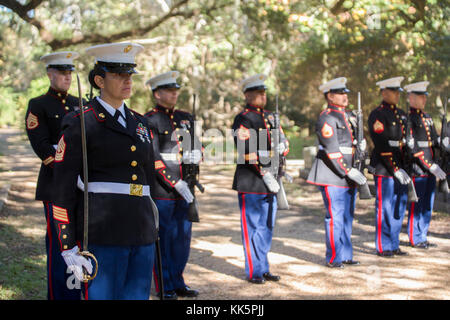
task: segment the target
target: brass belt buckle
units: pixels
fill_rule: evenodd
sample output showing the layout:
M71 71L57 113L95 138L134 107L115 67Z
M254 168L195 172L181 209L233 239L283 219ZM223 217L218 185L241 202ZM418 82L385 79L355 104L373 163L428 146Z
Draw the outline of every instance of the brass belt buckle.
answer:
M130 184L130 195L142 197L143 193L143 185L139 184Z

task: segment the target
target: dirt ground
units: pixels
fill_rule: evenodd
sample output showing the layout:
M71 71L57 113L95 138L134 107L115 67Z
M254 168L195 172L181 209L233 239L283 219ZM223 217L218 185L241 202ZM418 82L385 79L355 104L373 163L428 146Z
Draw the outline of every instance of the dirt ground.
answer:
M406 217L401 237L401 249L408 252L409 256L390 258L376 257L374 245L374 200L358 200L353 229L354 258L362 262L360 266L347 266L343 269L330 269L324 266L325 251L323 218L324 212L322 200L319 192L298 177L298 168L291 167L291 174L296 175L294 183L285 185L291 206L290 210L278 211L272 247L269 257L271 272L282 276L279 282L267 282L263 285L255 285L245 282L244 259L240 228L239 211L236 192L231 189L233 166L205 165L201 167L201 183L207 188L204 194L198 193L201 223L194 224L190 259L184 275L188 285L200 291L199 300L258 300L262 299L279 300L304 299L445 299L450 299L450 218L448 214L438 214L433 217L429 233L429 242L437 243L437 247L426 250L415 249L407 246ZM9 190L7 200L0 214L0 224L20 235L24 242L22 246L35 246L31 254L41 258L45 257L44 239L45 231L45 221L41 202L33 201L39 162L19 130L0 129L0 189ZM16 288L25 292L24 297L35 300L43 297L32 292L38 288ZM39 273L40 285L45 289L45 269L40 266ZM6 245L0 239L0 250Z

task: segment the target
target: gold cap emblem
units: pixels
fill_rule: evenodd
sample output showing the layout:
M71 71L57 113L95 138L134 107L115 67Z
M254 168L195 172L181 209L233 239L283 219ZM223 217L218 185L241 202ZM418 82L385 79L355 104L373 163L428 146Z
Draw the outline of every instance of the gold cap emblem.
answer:
M128 53L132 48L131 44L130 46L129 44L128 46L124 48L124 53Z

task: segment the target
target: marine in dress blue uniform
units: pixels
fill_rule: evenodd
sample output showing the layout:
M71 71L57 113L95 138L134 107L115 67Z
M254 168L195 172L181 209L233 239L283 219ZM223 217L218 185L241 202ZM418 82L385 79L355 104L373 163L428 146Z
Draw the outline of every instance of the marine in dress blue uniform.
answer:
M85 299L102 300L146 300L150 298L151 276L155 254L154 245L157 235L155 224L155 213L152 209L151 195L154 191L155 172L153 151L149 128L146 119L126 106L122 101L131 95L131 74L135 72L134 56L143 50L142 46L130 43L100 45L88 48L86 52L96 57L96 65L89 75L91 85L100 90L100 94L83 107L87 141L88 181L83 178L81 142L80 111L68 114L64 119L61 136L55 158L55 183L58 187L56 192L53 207L55 222L61 254L69 267L73 269L77 278L81 280L81 268L85 267L89 273L92 269L92 263L78 253L83 237L83 195L84 187L88 184L89 198L88 250L98 259L98 274L93 280L83 286Z
M192 223L187 218L189 205L193 200L193 196L183 178L183 162L188 159L197 165L201 158L201 143L196 136L194 150L190 150L190 132L193 128L194 123L192 115L188 113L175 108L180 86L176 81L179 71L170 71L155 76L148 80L146 84L151 87L157 105L145 114L151 129L155 158L156 180L154 199L160 213L160 234L162 269L163 269L164 298L173 300L182 297L194 297L198 295L198 291L190 288L185 282L183 274L189 258L192 230Z
M374 145L374 150L372 151L370 164L374 169L374 177L376 190L375 211L375 245L378 256L389 257L396 255L403 255L407 254L399 249L399 237L407 204L407 185L411 180L406 170L405 154L406 150L406 113L398 107L399 95L403 90L400 86L403 77L396 77L377 82L383 97L382 103L370 113L368 121L370 135Z
M411 107L409 111L412 125L411 129L414 139L414 149L413 147L414 162L412 168L412 178L419 200L409 204L409 210L407 231L410 245L417 248L427 248L435 245L427 241L427 234L431 219L434 202L436 186L436 179L446 179L447 175L439 166L436 162L437 158L436 152L439 142L439 138L431 116L424 112L426 102L428 81L424 81L410 84L404 87L408 94L408 97Z
M356 118L355 114L345 109L348 104L347 92L351 92L346 88L346 77L341 77L332 80L319 87L328 102L327 108L319 116L316 126L316 132L319 142L317 155L308 177L307 182L318 186L323 198L326 211L324 222L326 238L326 266L333 268L343 268L344 264L353 265L358 265L359 261L353 260L353 251L351 237L357 190L357 184L362 185L367 181L363 173L352 167L354 162ZM365 140L361 147L365 149Z
M61 131L61 124L65 115L78 107L78 98L66 93L70 87L72 77L71 73L74 69L73 60L78 57L78 53L70 51L49 54L40 58L46 63L47 73L50 80L50 87L46 93L29 101L25 119L28 138L35 153L42 161L37 183L35 200L43 201L47 225L45 238L47 258L47 297L51 300L76 300L80 298L80 290L72 285L72 272L67 270L67 267L59 253L59 248L57 244L57 233L54 227L52 205L52 193L56 187L53 183L53 168L57 144Z
M281 142L277 147L272 139L272 130L275 129L274 116L272 112L264 109L266 102L266 87L264 83L266 76L262 74L258 74L245 79L241 83L241 87L246 97L246 105L243 111L236 116L232 127L234 131L238 155L237 164L232 188L237 191L241 217L241 231L245 260L245 270L248 282L262 285L266 280L273 281L278 281L280 277L271 273L268 258L271 245L277 210L277 199L276 195L280 188L272 168L272 161L276 161L279 157L272 157L275 152L286 155L289 151L288 142L280 127Z

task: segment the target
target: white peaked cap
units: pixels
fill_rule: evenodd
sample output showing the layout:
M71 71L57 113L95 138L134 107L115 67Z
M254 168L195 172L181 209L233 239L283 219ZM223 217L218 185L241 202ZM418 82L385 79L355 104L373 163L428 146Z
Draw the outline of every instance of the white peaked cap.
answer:
M41 57L40 60L47 64L46 65L46 66L53 65L57 66L60 65L73 65L73 60L79 57L79 53L72 51L64 51L62 52L57 52L48 54Z
M341 92L346 93L351 91L346 88L346 84L347 80L345 77L340 77L331 80L323 84L318 89L324 93L333 92Z
M427 94L427 87L429 84L429 82L427 81L421 81L423 82L418 82L406 85L404 88L408 93L426 94Z
M159 88L180 88L176 81L180 74L180 72L176 71L170 71L160 74L159 74L149 79L145 84L150 86L152 90L155 90Z
M244 92L251 89L265 89L267 88L264 83L267 78L268 77L264 74L257 74L250 77L244 79L240 82L240 86L243 92Z
M396 77L383 80L377 82L376 85L380 87L380 89L392 89L396 90L397 89L401 91L403 91L403 89L401 87L401 82L403 81L404 77L400 76L401 77Z
M116 43L96 45L86 49L86 53L94 56L97 62L118 63L135 64L135 56L142 51L143 51L144 47L138 44L126 42L122 43Z

